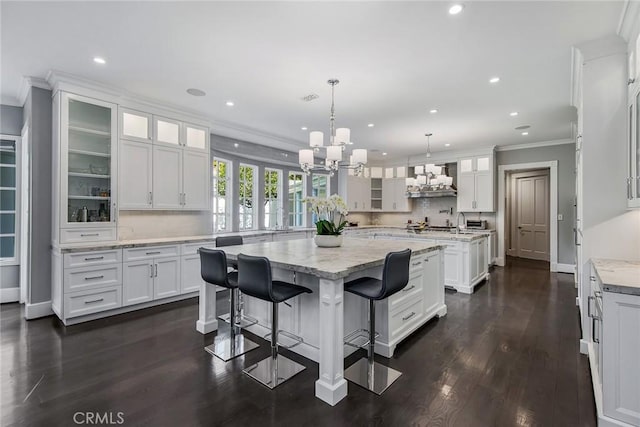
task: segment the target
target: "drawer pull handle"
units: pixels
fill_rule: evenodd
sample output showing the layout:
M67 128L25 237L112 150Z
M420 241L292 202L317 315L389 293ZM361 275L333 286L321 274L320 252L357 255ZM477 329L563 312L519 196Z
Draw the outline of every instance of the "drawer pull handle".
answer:
M422 263L419 261L411 264L414 266L418 266Z
M83 233L79 235L82 237L99 236L99 233Z
M85 277L85 280L91 280L100 279L104 278L104 275L101 275L99 276Z
M90 300L85 301L85 304L96 303L96 302L100 302L104 300L104 298L98 298L100 299Z
M150 252L146 252L146 255L161 254L161 251L152 251Z
M595 276L590 276L590 280L593 281L597 280L596 279Z
M85 261L100 260L104 259L104 256L99 256L97 257L85 257L84 259Z
M412 312L407 316L402 318L403 321L409 320L411 318L416 315L416 312Z
M406 292L410 291L415 288L415 285L411 285L410 287L403 289L403 292Z

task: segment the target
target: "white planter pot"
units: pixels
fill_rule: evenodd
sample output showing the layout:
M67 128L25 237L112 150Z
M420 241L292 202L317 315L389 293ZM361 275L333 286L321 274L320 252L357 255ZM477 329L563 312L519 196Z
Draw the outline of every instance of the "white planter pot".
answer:
M342 245L343 241L343 235L315 235L314 240L315 244L319 247L338 247Z

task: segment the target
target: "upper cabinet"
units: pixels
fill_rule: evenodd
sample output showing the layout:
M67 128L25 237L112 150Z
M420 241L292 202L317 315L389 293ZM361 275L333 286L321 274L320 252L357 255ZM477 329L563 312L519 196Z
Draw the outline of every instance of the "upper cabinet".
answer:
M161 117L155 116L153 118L155 137L153 143L171 146L178 146L182 145L181 136L181 123L178 121Z
M54 240L63 243L115 240L116 204L117 197L115 183L117 179L117 122L116 105L98 100L64 92L56 92L53 104L54 120L53 143L53 182L54 202L57 206L54 210Z
M184 144L185 148L196 150L207 151L208 145L208 129L204 127L199 126L186 123L183 123L183 129L184 137L183 135Z
M640 86L637 86L634 91L630 96L627 114L628 114L627 135L627 167L628 173L626 181L626 190L628 207L633 208L640 208L640 109Z
M495 180L494 159L494 154L490 154L459 159L458 163L457 192L457 210L460 212L495 212L494 193Z
M145 142L151 142L152 136L152 130L151 126L152 122L152 115L150 114L124 108L120 108L120 138L124 138L130 140Z

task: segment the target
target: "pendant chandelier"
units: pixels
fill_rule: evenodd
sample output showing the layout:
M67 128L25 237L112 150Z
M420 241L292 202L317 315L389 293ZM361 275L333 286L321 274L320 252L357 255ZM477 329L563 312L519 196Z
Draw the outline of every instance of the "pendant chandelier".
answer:
M432 133L426 133L425 135L427 138L427 148L426 157L429 158L431 157L430 146L430 136L432 136Z
M361 175L367 162L367 149L354 149L349 159L349 165L339 165L342 160L342 154L347 145L353 144L350 140L350 128L335 128L335 121L334 92L335 87L340 81L336 79L331 79L327 82L331 87L331 100L329 145L324 147L324 134L320 131L312 131L309 135L309 141L311 149L305 149L299 150L299 163L302 170L308 175L315 171L328 171L332 177L339 168L348 169L354 169L356 175ZM326 159L324 164L315 164L314 155L322 148L326 149Z

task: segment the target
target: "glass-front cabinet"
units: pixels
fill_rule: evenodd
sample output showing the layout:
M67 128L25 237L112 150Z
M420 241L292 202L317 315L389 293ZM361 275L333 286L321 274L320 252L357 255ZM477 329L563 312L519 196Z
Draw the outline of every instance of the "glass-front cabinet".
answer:
M61 243L81 241L106 240L115 240L115 222L117 170L117 125L116 106L106 102L63 92L59 95L59 136L60 176L59 199L60 207L59 222Z

